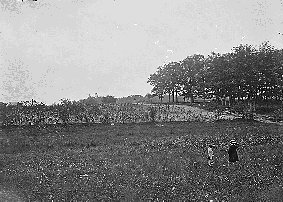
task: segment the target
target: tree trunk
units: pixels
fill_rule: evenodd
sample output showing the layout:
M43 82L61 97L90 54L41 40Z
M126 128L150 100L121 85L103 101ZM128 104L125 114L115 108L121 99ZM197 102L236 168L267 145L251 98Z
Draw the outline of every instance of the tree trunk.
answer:
M235 102L235 97L231 96L230 105L233 105Z
M176 99L175 98L177 104L178 102L178 91L176 89L175 93Z
M192 103L194 102L193 94L191 94L189 95L190 103Z
M169 97L169 101L168 101L170 104L170 96L171 98L170 92L168 93Z
M174 104L174 89L172 92L172 101Z

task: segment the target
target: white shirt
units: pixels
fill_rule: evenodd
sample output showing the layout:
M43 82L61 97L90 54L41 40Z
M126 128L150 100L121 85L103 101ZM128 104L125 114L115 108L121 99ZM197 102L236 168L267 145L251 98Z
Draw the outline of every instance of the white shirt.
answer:
M211 159L213 156L213 151L211 147L208 147L208 155Z

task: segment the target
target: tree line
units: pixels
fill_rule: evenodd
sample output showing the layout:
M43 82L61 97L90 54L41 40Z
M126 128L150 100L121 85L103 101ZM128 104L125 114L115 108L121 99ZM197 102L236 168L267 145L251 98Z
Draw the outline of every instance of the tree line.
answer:
M274 100L277 101L282 100L283 90L283 49L277 49L268 42L265 42L257 47L247 44L234 47L231 52L222 54L213 52L207 56L199 54L195 54L187 57L183 60L178 62L170 62L158 67L156 72L150 75L147 82L153 86L152 91L153 95L158 96L162 102L164 95L169 94L169 101L178 102L178 95L183 96L193 102L194 97L209 98L214 98L218 100L228 99L232 104L236 101L242 101L257 102Z

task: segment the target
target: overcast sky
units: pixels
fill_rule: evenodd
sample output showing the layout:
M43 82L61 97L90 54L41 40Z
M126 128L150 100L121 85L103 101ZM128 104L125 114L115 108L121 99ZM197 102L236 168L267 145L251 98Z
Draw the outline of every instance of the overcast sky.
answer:
M63 98L74 100L85 98L90 94L111 95L118 97L136 94L146 95L152 88L147 82L149 75L155 72L158 66L170 61L179 61L194 53L208 54L212 51L223 53L230 51L232 47L243 43L258 45L264 41L268 41L277 48L283 48L283 30L283 0L38 0L34 2L26 0L0 0L0 100L5 102L35 99L49 104Z

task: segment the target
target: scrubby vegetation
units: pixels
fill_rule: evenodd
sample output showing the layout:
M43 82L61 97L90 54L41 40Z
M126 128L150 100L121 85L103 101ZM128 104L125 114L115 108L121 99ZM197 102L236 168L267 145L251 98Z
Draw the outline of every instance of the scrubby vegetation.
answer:
M134 123L157 122L186 121L213 121L218 117L214 117L214 113L201 113L192 111L191 109L184 106L174 105L163 105L157 104L153 105L145 104L87 104L68 101L60 104L48 106L43 104L33 105L24 105L20 103L13 106L5 106L2 111L3 113L2 125L7 126L40 125L57 124L94 123Z

